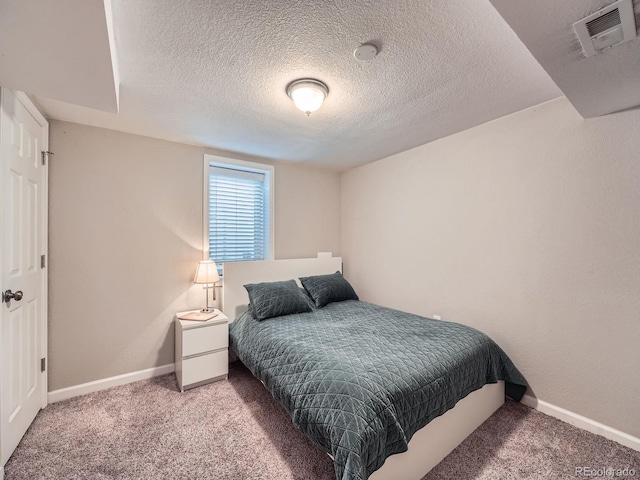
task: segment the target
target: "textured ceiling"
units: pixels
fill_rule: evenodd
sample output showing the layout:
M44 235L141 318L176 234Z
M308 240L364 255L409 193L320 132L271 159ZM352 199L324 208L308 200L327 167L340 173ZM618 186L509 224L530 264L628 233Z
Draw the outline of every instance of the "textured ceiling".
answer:
M111 19L106 13L111 11L109 0L0 0L0 85L40 95L111 112L118 112L118 85L117 74L112 57L109 32Z
M285 161L299 161L343 169L387 156L563 95L488 0L392 1L367 2L306 0L236 1L112 0L117 54L121 81L119 116L38 98L48 115L56 118ZM329 85L330 93L322 108L308 118L286 97L285 86L299 77L315 77ZM362 42L375 42L382 50L374 60L362 63L352 57L353 50Z
M572 24L614 2L614 0L535 0L490 0L493 4L583 117L592 117L622 110L640 105L640 37L590 57L585 57L582 47L573 30ZM640 1L635 0L636 24L638 24Z

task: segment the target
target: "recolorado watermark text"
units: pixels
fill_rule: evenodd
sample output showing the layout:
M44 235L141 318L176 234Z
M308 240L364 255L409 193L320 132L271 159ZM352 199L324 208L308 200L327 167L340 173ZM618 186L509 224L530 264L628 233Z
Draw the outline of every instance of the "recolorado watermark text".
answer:
M632 468L625 468L601 467L579 466L575 466L575 476L580 477L586 477L595 478L599 477L604 478L615 478L636 477L636 471Z

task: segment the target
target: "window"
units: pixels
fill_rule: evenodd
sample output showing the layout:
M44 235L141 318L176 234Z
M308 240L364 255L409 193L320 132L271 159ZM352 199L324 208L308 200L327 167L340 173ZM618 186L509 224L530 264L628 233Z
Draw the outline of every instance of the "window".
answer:
M273 179L274 167L261 164L205 155L205 203L204 207L205 241L209 259L216 261L219 266L224 262L272 259L273 247L273 216L272 209Z

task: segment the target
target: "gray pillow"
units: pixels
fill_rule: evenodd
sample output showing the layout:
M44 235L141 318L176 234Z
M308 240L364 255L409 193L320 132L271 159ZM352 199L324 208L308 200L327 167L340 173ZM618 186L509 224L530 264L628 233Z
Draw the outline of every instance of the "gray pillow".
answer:
M244 285L249 295L253 316L260 321L274 317L312 311L307 299L301 291L294 280L289 280L280 282L269 282Z
M350 300L360 300L352 287L339 271L334 274L305 277L301 277L300 281L315 303L316 307L321 308L329 303Z

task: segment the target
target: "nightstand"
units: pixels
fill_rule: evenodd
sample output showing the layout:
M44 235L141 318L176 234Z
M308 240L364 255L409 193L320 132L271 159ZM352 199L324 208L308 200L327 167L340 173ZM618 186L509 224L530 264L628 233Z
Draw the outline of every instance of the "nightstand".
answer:
M175 367L178 383L182 392L189 389L215 381L228 378L228 318L220 311L216 310L217 316L207 321L193 321L176 319L175 330ZM179 315L186 312L178 312Z

